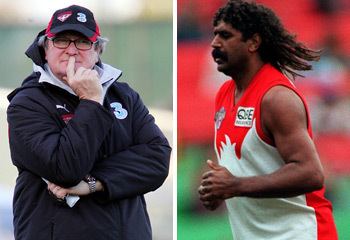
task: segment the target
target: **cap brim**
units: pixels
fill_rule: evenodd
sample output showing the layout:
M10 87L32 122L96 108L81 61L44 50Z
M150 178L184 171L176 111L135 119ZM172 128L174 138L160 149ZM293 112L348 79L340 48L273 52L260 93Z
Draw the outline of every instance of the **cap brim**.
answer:
M65 24L65 25L50 29L50 31L52 34L56 34L65 31L74 31L78 32L82 34L88 38L92 41L96 41L96 35L94 32L87 28L79 24Z

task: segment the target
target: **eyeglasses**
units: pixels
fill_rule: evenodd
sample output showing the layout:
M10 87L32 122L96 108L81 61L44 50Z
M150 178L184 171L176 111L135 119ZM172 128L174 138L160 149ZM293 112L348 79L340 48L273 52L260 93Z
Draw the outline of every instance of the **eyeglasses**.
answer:
M71 40L66 38L58 37L56 38L49 38L53 43L53 45L57 48L61 49L65 49L69 47L72 42L74 43L75 47L79 50L89 50L93 47L92 46L94 43L88 40L82 39Z

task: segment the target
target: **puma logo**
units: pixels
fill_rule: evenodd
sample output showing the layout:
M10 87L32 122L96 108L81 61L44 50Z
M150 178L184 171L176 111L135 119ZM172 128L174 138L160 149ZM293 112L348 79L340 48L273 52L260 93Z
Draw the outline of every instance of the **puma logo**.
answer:
M69 113L70 111L66 108L66 104L62 105L64 106L60 105L56 105L57 110L58 109L62 109Z

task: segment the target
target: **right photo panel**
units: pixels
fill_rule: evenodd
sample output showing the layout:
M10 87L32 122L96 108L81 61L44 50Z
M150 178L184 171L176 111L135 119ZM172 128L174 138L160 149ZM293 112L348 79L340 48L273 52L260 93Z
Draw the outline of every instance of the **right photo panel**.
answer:
M199 0L177 0L177 137L177 238L181 240L203 240L220 239L249 240L276 239L329 240L350 239L350 124L350 3L345 0L306 0L284 1L265 0L255 1L233 0L214 0L204 3Z

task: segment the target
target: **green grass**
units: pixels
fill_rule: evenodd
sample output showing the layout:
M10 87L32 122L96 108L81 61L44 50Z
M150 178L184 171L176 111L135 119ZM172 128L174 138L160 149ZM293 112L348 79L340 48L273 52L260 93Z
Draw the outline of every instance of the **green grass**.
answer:
M178 231L177 235L179 240L221 240L232 239L232 236L229 223L226 214L214 216L197 215L188 213L178 213ZM349 226L350 222L350 214L348 211L334 210L334 215L338 233L339 240L346 240L350 239L350 230Z
M343 211L340 209L338 209L334 211L334 216L338 233L339 240L346 240L350 239L350 212L348 211Z
M177 235L179 240L230 240L232 239L232 236L228 220L226 215L221 215L208 217L199 215L186 214L180 213L182 214L178 214L178 233Z

